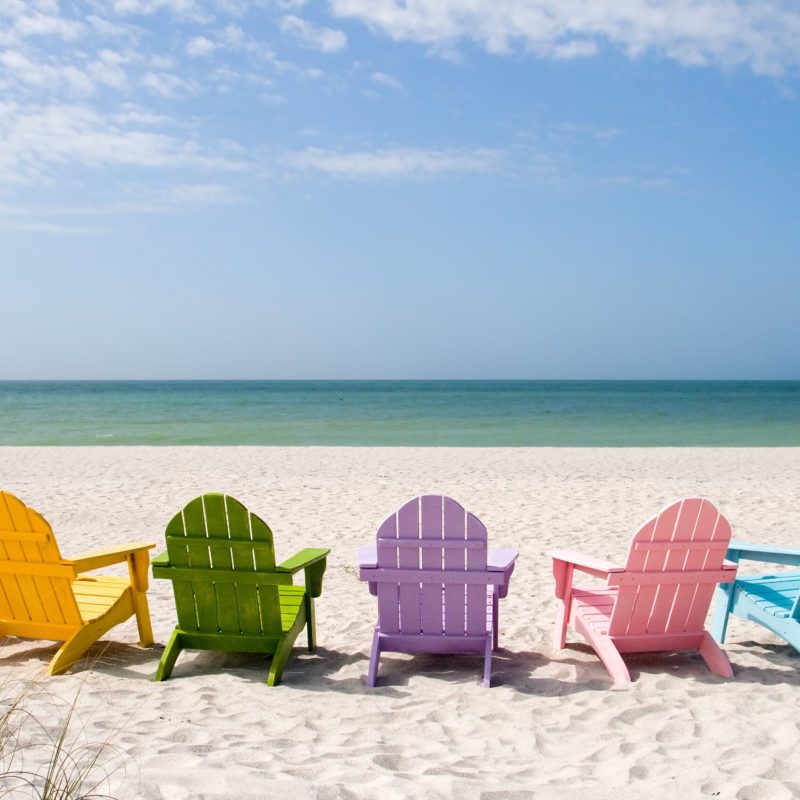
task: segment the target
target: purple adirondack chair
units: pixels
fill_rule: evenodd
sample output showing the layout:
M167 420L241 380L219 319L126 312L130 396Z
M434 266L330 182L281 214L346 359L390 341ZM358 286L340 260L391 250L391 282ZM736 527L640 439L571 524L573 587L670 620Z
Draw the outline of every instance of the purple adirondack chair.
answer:
M361 547L358 552L360 579L369 583L370 592L378 597L378 623L375 630L368 676L369 686L375 686L381 652L425 653L484 653L484 687L490 686L492 648L498 648L499 599L505 597L518 553L517 549L494 549L487 554L487 531L482 523L453 499L439 495L424 495L410 500L380 525L375 546Z

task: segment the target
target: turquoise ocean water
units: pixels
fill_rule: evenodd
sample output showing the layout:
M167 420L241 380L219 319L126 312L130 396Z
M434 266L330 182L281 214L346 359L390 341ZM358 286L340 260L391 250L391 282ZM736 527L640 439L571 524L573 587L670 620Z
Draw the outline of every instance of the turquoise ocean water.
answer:
M0 382L0 445L113 445L134 444L534 446L800 446L800 382L579 381L177 381L83 382Z

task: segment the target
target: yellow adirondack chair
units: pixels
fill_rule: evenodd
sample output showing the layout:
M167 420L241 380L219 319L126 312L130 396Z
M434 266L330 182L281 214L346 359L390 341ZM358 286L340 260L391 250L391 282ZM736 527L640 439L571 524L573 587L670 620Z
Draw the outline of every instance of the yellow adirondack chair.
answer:
M136 615L141 646L150 646L153 642L146 592L148 587L149 551L156 544L147 542L136 542L84 554L70 560L62 558L51 527L43 517L10 493L0 491L0 635L64 641L46 671L51 675L61 674L71 667L93 643L114 626ZM87 576L83 574L113 564L125 562L128 566L129 577Z

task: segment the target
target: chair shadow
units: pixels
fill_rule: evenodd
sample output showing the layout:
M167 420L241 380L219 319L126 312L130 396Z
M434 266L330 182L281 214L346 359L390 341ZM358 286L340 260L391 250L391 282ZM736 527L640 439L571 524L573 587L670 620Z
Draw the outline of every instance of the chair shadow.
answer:
M452 683L481 684L484 660L478 655L413 654L382 653L377 687L368 687L366 680L370 656L362 652L346 652L319 646L312 653L298 645L284 670L282 685L288 689L322 692L333 691L349 694L375 695L399 698L409 696L408 686L413 677L422 676ZM507 687L523 694L554 697L608 689L614 685L601 661L588 644L569 642L565 649L554 653L547 648L534 651L499 649L492 657L492 687ZM132 680L152 680L164 646L158 643L146 649L132 644L100 640L68 671L73 674L91 671ZM800 654L787 644L741 641L735 645L761 657L764 663L743 665L736 662L737 651L726 650L734 670L734 681L760 685L800 685ZM266 683L271 655L217 651L184 651L174 669L173 679L223 673L228 673L253 683ZM712 674L697 651L625 654L624 658L634 683L642 675L674 675L712 685L730 680ZM44 672L59 647L56 642L25 648L0 657L0 667L34 666L36 661ZM576 675L567 679L537 675L540 668L553 663L572 668ZM346 668L356 664L364 665L358 676L340 675ZM9 637L1 642L16 644L27 641ZM569 653L584 654L588 659L572 658Z
M731 681L764 685L788 684L800 686L800 673L791 662L784 669L763 665L741 665L736 662L736 653L727 648L726 652L734 672L733 679L721 677L711 672L698 651L659 651L647 653L627 653L623 656L633 683L642 675L660 676L668 674L686 678L692 678L701 683L715 685ZM584 653L594 657L595 663L570 659L553 658L554 661L574 666L578 673L574 680L594 682L588 673L598 671L605 688L613 684L599 658L590 646L582 643L568 643L564 649ZM789 645L770 644L751 642L739 642L742 647L771 651L776 658L782 657L794 661L800 660L800 655Z
M319 646L310 652L304 646L298 646L293 651L284 670L280 685L285 688L318 691L325 691L335 687L340 690L352 693L358 690L359 681L355 679L334 679L330 677L346 667L363 659L361 653L348 653ZM169 680L224 673L230 674L252 683L266 683L272 656L264 653L240 653L211 650L182 650Z
M469 654L412 654L384 653L381 657L377 684L374 688L367 685L369 656L363 653L345 654L334 651L326 651L322 654L324 663L309 667L302 680L292 679L291 687L314 691L336 691L352 694L398 698L410 696L409 684L412 678L424 677L451 683L481 686L483 677L483 659L481 655ZM546 654L533 651L512 651L501 648L493 653L491 688L505 686L522 693L543 696L562 696L579 692L600 690L608 687L608 680L604 678L580 682L547 677L536 677L537 669L550 661ZM360 662L364 667L358 677L337 678L336 674L342 667ZM578 666L583 662L573 661ZM601 676L605 676L604 667Z
M153 675L163 647L158 644L146 647L108 640L100 640L92 645L68 671L68 675L92 671L130 679L149 679L152 674L134 668L153 662ZM44 673L60 647L60 643L48 643L43 645L35 645L0 657L0 667L25 665L32 668L37 662ZM30 641L8 637L3 643L9 642L14 644Z

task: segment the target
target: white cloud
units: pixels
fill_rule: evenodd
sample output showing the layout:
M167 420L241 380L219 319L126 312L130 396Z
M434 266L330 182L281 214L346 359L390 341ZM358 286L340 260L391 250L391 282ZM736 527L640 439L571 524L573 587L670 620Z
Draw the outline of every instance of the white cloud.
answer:
M185 46L185 50L188 55L194 57L204 57L212 54L217 46L214 42L203 36L198 36L191 39Z
M595 55L599 52L599 47L594 41L575 39L564 43L556 44L553 48L552 54L554 58L561 60L567 60L577 58L589 57Z
M0 53L0 63L15 80L25 84L49 91L56 91L64 88L76 94L87 95L94 91L94 84L91 78L83 71L71 64L49 64L33 61L17 50L7 50Z
M100 235L108 232L104 229L94 226L66 224L47 221L10 218L5 218L0 209L0 230L11 232L57 235Z
M84 31L84 26L80 23L51 14L36 13L31 15L18 17L14 24L14 29L21 37L38 36L55 36L68 41L78 39Z
M117 52L105 49L98 52L98 59L90 63L87 68L88 73L96 83L119 89L124 88L128 83L127 75L122 65L128 62L128 58Z
M229 185L217 183L181 183L159 187L152 187L134 184L114 187L113 197L95 198L91 203L48 207L37 203L33 206L0 206L0 230L12 232L67 235L96 235L110 233L108 228L100 227L93 222L99 218L108 218L125 214L153 214L174 213L203 206L227 206L243 202L243 196Z
M194 95L200 93L201 87L197 84L191 81L186 80L172 73L161 72L157 73L153 72L149 72L141 77L141 84L160 96L172 99L182 94L189 94Z
M315 25L294 15L286 15L281 18L280 23L281 32L292 37L302 46L328 53L336 52L346 47L347 39L343 32L329 28Z
M142 31L135 26L128 24L124 24L112 22L96 15L87 15L86 20L95 32L101 36L113 38L138 39Z
M119 208L112 207L112 211L134 211L142 213L151 213L175 210L181 208L208 205L229 205L241 202L242 198L228 185L217 183L182 183L154 189L132 187L127 190L127 194L132 195L131 199L122 201Z
M307 4L308 0L214 0L216 7L222 12L237 16L242 16L250 10L254 8L265 9L273 7L281 9L298 9L303 7Z
M209 22L212 18L202 11L200 4L195 0L102 0L102 5L107 12L122 16L130 15L143 16L151 15L166 10L176 17L188 19L202 23Z
M403 90L404 86L400 80L390 75L379 71L374 71L370 77L373 82L383 85L396 90Z
M131 123L129 118L104 114L87 106L79 105L52 104L38 107L24 107L14 102L0 103L0 184L48 183L60 170L78 166L93 169L132 167L144 169L175 169L188 168L204 170L236 172L245 170L248 166L241 159L220 155L191 138L185 139L159 131L143 129Z
M116 113L110 118L115 124L123 126L130 123L153 126L157 125L172 124L173 120L164 115L155 113L148 109L133 103L124 103L120 111Z
M585 57L610 44L633 58L651 51L686 65L713 65L727 68L744 66L760 74L779 75L800 65L800 9L792 0L753 2L742 0L539 0L328 0L332 11L338 16L358 19L393 39L418 42L448 53L461 42L472 41L491 53L508 53L520 47L542 57L559 58Z
M303 150L284 154L281 162L292 170L321 172L334 177L354 179L414 177L424 177L445 173L487 173L496 171L502 166L503 154L500 150L485 148L446 149L396 148L371 151L355 151L347 152L310 147Z

